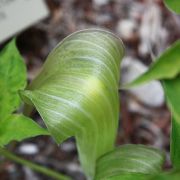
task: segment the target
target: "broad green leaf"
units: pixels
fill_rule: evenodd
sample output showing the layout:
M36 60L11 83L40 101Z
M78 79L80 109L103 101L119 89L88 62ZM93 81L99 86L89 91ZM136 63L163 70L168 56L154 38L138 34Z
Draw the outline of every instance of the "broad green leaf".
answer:
M97 162L96 173L96 179L99 180L108 179L106 180L127 179L142 179L150 177L150 175L160 173L164 162L164 154L162 153L158 150L154 148L149 147L142 145L125 145L117 148L101 157Z
M48 132L40 127L31 119L21 115L16 114L12 114L13 112L18 110L19 106L21 105L21 101L19 96L18 91L24 89L26 85L26 68L22 58L18 51L16 47L15 40L12 40L0 53L0 146L4 146L13 140L20 140L42 134L47 136Z
M163 86L167 100L168 105L172 113L172 120L171 141L171 159L175 168L180 168L180 145L179 141L180 139L180 110L179 105L180 107L180 52L180 40L179 40L174 44L161 55L152 65L149 69L149 70L129 84L124 87L127 88L133 87L139 85L143 83L146 83L152 80L157 79L162 81Z
M26 102L31 101L39 112L52 135L58 144L71 136L75 136L81 163L85 172L89 179L92 179L94 175L96 159L105 153L113 149L118 125L119 107L118 87L120 62L123 55L123 47L121 41L111 33L101 30L85 30L73 34L64 39L49 55L43 67L41 72L26 91L20 93Z
M164 0L166 6L172 11L178 14L180 14L180 1L178 0Z
M24 139L25 138L32 137L40 135L49 135L49 133L44 129L37 125L34 121L29 118L22 115L12 114L14 115L11 115L5 119L3 119L0 123L0 146L3 146L7 144L13 140L20 141Z
M12 40L0 53L0 121L4 119L10 114L17 109L20 105L20 98L18 94L18 90L23 89L25 88L26 84L26 68L22 58L18 51L16 47L15 40Z

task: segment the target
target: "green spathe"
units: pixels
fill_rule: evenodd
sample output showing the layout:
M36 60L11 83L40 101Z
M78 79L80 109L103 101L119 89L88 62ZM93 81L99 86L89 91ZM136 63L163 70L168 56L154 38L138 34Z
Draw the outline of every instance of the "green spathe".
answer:
M81 163L86 174L89 179L93 179L95 171L95 167L96 161L100 156L113 149L118 125L119 107L118 88L120 63L123 55L123 46L120 40L112 34L103 30L85 30L73 34L64 39L49 55L40 73L37 77L27 89L27 90L20 93L27 103L31 101L37 109L55 140L59 143L71 136L75 136L76 141Z

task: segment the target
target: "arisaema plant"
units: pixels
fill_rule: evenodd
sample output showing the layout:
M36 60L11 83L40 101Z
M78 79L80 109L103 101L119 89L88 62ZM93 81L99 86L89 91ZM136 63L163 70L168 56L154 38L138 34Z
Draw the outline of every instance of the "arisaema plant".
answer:
M172 113L171 154L173 169L168 172L163 172L162 168L165 160L164 153L157 149L142 145L124 145L119 147L115 147L115 141L118 127L119 111L119 96L118 94L120 74L120 64L124 54L124 50L123 45L120 39L111 33L103 30L90 29L92 30L85 30L74 33L66 38L50 53L39 74L26 88L26 73L25 66L21 57L15 46L15 41L13 41L0 53L0 89L2 95L0 99L0 153L5 156L19 163L24 164L35 170L46 174L56 179L67 180L72 179L58 173L17 157L6 150L6 145L13 140L19 141L26 138L41 135L51 135L58 145L70 137L75 137L80 163L88 180L131 180L135 179L144 180L163 179L161 180L171 179L176 180L180 179L180 147L179 143L180 135L180 74L180 41L177 41L173 46L168 49L151 65L150 69L137 79L123 88L130 88L155 79L161 81L167 98L167 103ZM29 112L33 106L35 107L44 121L47 129L42 128L33 120L18 112L21 102L18 92L26 104L25 112Z

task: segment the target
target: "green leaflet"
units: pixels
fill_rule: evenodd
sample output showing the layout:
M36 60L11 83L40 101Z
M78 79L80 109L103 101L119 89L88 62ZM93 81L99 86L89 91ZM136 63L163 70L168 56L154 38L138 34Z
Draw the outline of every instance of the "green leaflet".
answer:
M30 101L36 108L44 120L49 130L55 139L57 143L60 143L69 137L75 136L81 163L84 170L89 179L92 179L94 175L96 159L107 152L113 149L118 125L119 107L118 87L120 62L123 55L123 46L120 40L111 33L101 30L85 30L73 34L64 39L49 55L43 67L41 72L38 76L32 83L27 90L21 93L22 96L27 103Z
M0 103L0 121L4 119L10 114L17 109L20 105L20 98L18 94L18 90L23 89L25 88L26 84L26 68L22 58L18 51L16 47L15 40L12 40L0 53Z
M31 119L21 115L15 114L11 114L18 109L21 103L21 102L20 98L18 94L18 90L23 89L25 88L26 84L26 70L25 65L22 58L17 49L15 44L15 40L12 40L0 53L0 146L3 146L9 143L10 141L15 140L20 140L38 135L45 134L43 135L48 134L48 132L40 127L33 121Z
M164 0L165 4L169 9L178 14L180 14L180 1L178 0Z
M12 114L14 115L11 115L7 118L5 119L0 122L0 146L6 145L7 144L13 140L20 141L24 139L25 138L32 137L40 135L47 135L49 134L46 130L42 128L36 123L29 118L22 115Z
M179 40L175 43L169 48L153 63L149 69L149 70L129 84L124 86L127 88L133 87L148 82L155 79L158 80L162 80L162 82L167 99L167 102L170 109L172 113L172 121L171 142L171 157L174 167L179 168L180 168L180 142L179 144L180 136L180 107L179 109L180 103L180 52L180 40Z
M165 159L163 153L156 149L141 145L123 145L106 154L100 158L97 162L96 173L96 180L102 180L106 179L109 180L124 179L128 180L129 179L147 179L147 178L152 176L152 174L156 174L160 172Z
M180 48L180 40L178 40L171 46L153 63L152 64L148 70L139 77L129 84L125 85L125 88L129 88L149 82L152 80L156 79L157 80L168 79L172 79L176 77L180 72L180 52L179 54Z

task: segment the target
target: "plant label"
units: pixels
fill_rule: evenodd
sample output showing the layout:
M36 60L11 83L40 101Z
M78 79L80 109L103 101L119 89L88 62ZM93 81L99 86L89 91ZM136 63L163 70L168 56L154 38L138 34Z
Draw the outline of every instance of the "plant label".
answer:
M49 13L47 8L43 0L0 0L0 42L2 42L6 40L10 37L14 35L33 24L44 18L48 16Z

